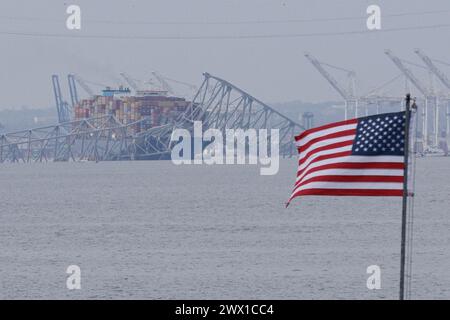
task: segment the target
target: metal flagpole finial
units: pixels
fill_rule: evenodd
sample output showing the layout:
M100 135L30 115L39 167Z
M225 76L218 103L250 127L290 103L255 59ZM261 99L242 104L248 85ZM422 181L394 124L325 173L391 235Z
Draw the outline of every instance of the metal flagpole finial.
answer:
M412 94L408 93L406 95L405 101L406 99L406 108L409 108L410 106L411 99L411 95Z

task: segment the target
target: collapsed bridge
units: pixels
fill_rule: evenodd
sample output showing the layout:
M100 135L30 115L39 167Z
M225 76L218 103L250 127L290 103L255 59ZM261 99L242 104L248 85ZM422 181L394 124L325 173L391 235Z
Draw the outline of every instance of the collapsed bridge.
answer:
M304 130L303 126L287 117L229 82L204 72L204 80L187 109L169 123L136 133L132 128L146 119L142 119L131 123L124 124L118 121L113 115L63 122L55 125L1 134L0 139L0 162L26 162L67 161L92 161L162 159L170 159L170 155L173 144L171 137L174 129L186 129L193 133L194 121L202 121L203 130L214 128L223 131L227 129L278 129L280 140L279 144L281 157L292 156L296 154L296 150L293 140L294 135Z

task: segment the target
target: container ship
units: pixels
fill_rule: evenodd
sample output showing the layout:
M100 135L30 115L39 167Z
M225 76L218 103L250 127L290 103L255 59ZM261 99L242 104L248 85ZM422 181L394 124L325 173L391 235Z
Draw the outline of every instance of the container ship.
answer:
M157 90L138 90L132 96L130 89L121 86L117 89L113 89L108 87L102 91L102 95L97 95L87 99L80 100L74 107L74 116L75 120L87 118L94 118L108 115L112 115L120 122L125 125L139 121L137 124L131 126L132 133L138 133L154 127L166 124L186 110L190 103L185 98L169 96L167 91Z

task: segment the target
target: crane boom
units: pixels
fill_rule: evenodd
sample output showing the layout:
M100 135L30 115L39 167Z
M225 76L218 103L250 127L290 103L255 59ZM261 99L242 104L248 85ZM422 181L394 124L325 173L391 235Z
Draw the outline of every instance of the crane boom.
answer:
M125 80L128 84L134 91L138 91L139 89L139 88L135 81L127 74L123 72L119 74L125 79Z
M162 75L161 75L155 71L152 71L152 74L161 85L163 90L168 92L170 94L174 94L174 92L170 85L167 82Z
M416 77L409 68L406 67L400 58L393 54L394 53L390 50L386 50L385 53L400 70L407 78L408 80L412 82L415 87L425 96L427 96L430 94L429 91L425 85L418 79Z
M171 81L178 84L183 85L189 88L189 89L197 91L198 89L199 88L195 85L185 82L173 79L167 77L163 77L165 78L165 80Z
M60 123L69 121L70 119L70 111L67 102L63 101L59 82L59 78L58 75L52 75L52 79L53 89L56 105L57 112L58 116L58 120Z
M78 105L79 100L78 99L78 95L74 77L73 74L69 74L68 77L69 93L70 93L72 108L74 108L77 103Z
M349 99L354 98L352 93L350 93L341 86L338 82L329 72L324 69L322 65L315 57L308 53L303 54L319 72L330 84L344 99Z
M415 49L414 51L422 60L426 65L431 72L449 89L450 89L450 81L447 77L432 61L424 52L419 49Z
M78 75L74 74L72 75L74 79L83 89L89 96L93 96L95 95L91 88L78 76Z
M61 92L59 83L59 79L57 75L52 75L52 80L53 90L56 106L58 117L59 122L63 122L61 120L62 116L61 105L62 105Z

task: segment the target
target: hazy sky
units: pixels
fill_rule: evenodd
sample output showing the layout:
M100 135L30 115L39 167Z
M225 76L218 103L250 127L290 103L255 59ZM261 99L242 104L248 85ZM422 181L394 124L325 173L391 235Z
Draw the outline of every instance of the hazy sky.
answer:
M429 29L340 35L245 39L239 37L253 35L328 33L366 30L366 7L372 3L382 6L382 29L450 24L450 2L446 0L398 0L394 1L356 0L145 0L95 0L75 1L43 0L37 1L3 0L0 9L0 85L2 98L0 108L17 108L23 106L52 106L51 74L56 73L62 77L64 99L69 100L66 79L67 73L74 72L93 82L113 84L123 70L136 78L145 79L154 68L169 77L199 85L205 71L228 80L266 102L298 100L317 101L340 98L303 56L304 51L309 51L323 61L357 71L359 91L366 91L400 73L382 52L388 47L404 59L419 62L412 49L419 47L431 56L450 62L450 26ZM79 4L82 11L82 31L70 31L65 28L66 8L70 4ZM113 39L119 37L238 37L237 39ZM63 35L68 37L13 35L8 33ZM422 15L392 16L401 13L412 13L429 12ZM362 17L359 19L323 20L323 18ZM286 22L286 20L316 20L299 22ZM440 9L442 13L429 13ZM69 38L75 34L81 38ZM97 38L100 34L107 38Z

